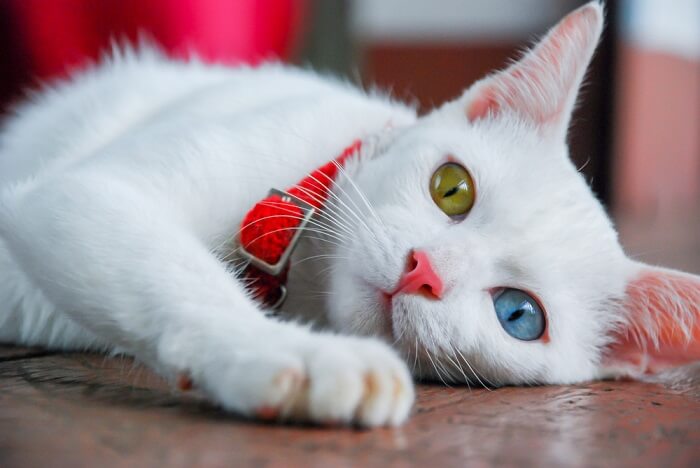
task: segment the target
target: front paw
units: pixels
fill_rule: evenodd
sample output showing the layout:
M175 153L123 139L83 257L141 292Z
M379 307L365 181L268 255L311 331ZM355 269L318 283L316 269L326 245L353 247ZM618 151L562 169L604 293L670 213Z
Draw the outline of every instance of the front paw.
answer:
M368 427L400 424L406 420L414 399L414 387L407 367L388 346L373 339L314 335L301 343L267 347L244 354L237 353L236 359L229 365L206 377L202 386L226 408L249 416L267 420L288 420L329 424L354 424Z

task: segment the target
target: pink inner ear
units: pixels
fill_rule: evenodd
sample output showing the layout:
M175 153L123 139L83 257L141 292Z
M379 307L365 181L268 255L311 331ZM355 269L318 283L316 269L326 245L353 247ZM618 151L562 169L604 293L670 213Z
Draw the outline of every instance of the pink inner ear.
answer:
M498 113L499 105L492 88L488 87L484 87L484 89L480 90L478 95L469 103L467 110L467 117L471 123L479 119L486 118L489 114L494 115Z
M628 314L628 327L617 332L613 343L606 352L606 365L631 365L641 372L653 373L663 369L700 360L700 278L689 275L661 270L650 270L628 285L624 306Z
M469 120L473 122L491 115L497 115L504 109L508 109L532 122L541 126L566 120L577 91L578 83L585 70L598 37L600 25L602 21L599 6L587 5L570 14L548 33L538 46L517 63L488 79L475 91L467 105L466 114Z

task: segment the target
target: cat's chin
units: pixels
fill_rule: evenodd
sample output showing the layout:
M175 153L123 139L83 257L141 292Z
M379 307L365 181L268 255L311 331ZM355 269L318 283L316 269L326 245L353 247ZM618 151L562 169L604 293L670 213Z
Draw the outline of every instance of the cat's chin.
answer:
M352 288L337 292L335 296L343 299L328 304L328 317L331 328L343 334L366 336L373 336L381 339L390 344L394 342L393 318L392 307L390 296L368 282L364 281L356 281Z

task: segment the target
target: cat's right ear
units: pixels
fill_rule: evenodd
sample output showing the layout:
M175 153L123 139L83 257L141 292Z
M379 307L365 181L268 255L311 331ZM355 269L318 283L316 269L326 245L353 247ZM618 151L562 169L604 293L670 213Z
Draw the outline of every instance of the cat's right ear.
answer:
M627 285L625 297L620 306L621 319L612 336L609 344L603 351L603 368L614 369L613 374L622 372L634 376L645 373L653 373L672 367L700 361L700 276L673 270L636 263L635 270Z
M569 14L546 34L544 38L518 61L506 69L479 81L469 88L458 101L461 110L469 121L474 122L485 119L496 119L505 115L513 116L538 129L542 134L565 138L579 88L600 36L603 25L603 9L599 2L593 1Z

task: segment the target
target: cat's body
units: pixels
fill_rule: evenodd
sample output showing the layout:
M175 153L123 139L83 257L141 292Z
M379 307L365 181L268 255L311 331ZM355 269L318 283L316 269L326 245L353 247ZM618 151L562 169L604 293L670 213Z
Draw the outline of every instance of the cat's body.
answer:
M666 345L662 326L641 333L638 324L654 322L658 302L649 294L643 321L635 321L619 306L630 298L630 285L676 294L667 309L690 344L688 361L697 358L692 340L697 330L698 279L679 273L647 269L625 258L608 219L568 160L564 137L576 91L603 24L599 5L591 4L568 17L544 42L525 72L542 72L521 86L505 72L475 86L460 99L419 120L413 109L333 80L279 65L237 69L171 62L151 53L125 53L74 81L41 94L4 127L0 153L0 341L69 349L117 350L131 354L173 380L184 374L225 408L257 416L376 424L398 423L407 416L414 395L407 366L390 347L376 339L323 334L299 325L267 318L223 260L236 257L236 235L246 212L272 188L284 189L333 158L358 137L370 142L337 183L330 203L294 256L282 318L312 320L342 332L387 337L417 374L438 378L506 383L566 383L599 377L630 361L642 371L653 366L637 362L638 353L648 355L646 337L662 355ZM431 173L445 161L460 160L475 179L477 199L467 218L449 219L434 205L427 190ZM546 329L532 342L515 340L501 329L492 308L504 288L518 288L536 295L546 311ZM398 295L408 256L425 251L441 287L435 298L418 291ZM614 331L627 328L645 345L630 351L630 340L614 340Z
M286 347L282 333L264 317L229 270L216 260L236 248L231 242L247 210L272 187L288 187L317 166L336 156L351 140L380 132L389 124L409 124L416 118L413 110L381 98L372 98L348 85L305 72L277 65L235 69L171 62L153 53L125 54L73 84L63 85L24 108L5 130L0 160L4 214L0 255L1 341L62 348L124 349L171 377L185 372L206 389L205 380L253 379L254 367L262 367L263 379L290 368L289 391L294 390L308 360L327 347L350 361L346 374L355 364L364 373L364 360L381 361L381 353L398 369L406 387L401 415L410 407L411 391L407 374L393 354L374 343L368 343L367 358L356 359L359 344L349 339L345 351L331 342L315 341L305 328L288 325L293 343ZM234 367L239 352L254 354L261 343L265 351L275 353L266 335L281 340L279 356L271 356L271 370L255 364L255 356L227 377L227 367ZM260 402L226 405L249 414L259 407L275 405L280 396L256 395ZM333 419L345 419L345 407L327 408ZM161 332L173 325L174 343L166 345ZM164 363L162 346L172 346L172 362ZM212 361L210 370L197 370L196 359ZM290 306L297 295L292 293L284 313L294 319ZM324 311L306 307L304 313L322 317ZM226 392L234 384L209 383ZM14 252L26 252L16 259L8 252L8 243ZM317 365L336 367L343 359L337 360ZM296 358L293 348L309 348ZM348 388L351 406L358 397ZM37 268L31 278L21 270ZM292 276L307 276L295 268ZM110 256L109 264L96 258ZM186 314L182 324L173 322ZM305 262L302 268L318 263Z
M389 125L412 124L416 118L414 110L381 97L371 97L350 85L290 67L267 65L256 69L213 67L194 63L172 62L153 52L119 54L77 82L64 84L21 110L19 116L5 130L0 161L0 183L8 200L52 180L63 181L66 176L89 181L109 172L101 189L108 190L112 182L117 190L146 191L145 197L158 197L156 209L192 233L203 246L222 259L230 254L244 214L273 187L286 188L342 151L352 140L384 132ZM3 297L16 297L0 331L0 339L10 340L19 335L26 344L82 347L82 343L55 331L50 303L37 299L36 306L20 305L31 288L27 280L17 278L17 266L1 269L8 274ZM291 318L313 308L299 305L292 312L289 304L299 300L293 293L285 305L285 315ZM71 264L78 271L92 268L73 257L58 260ZM299 272L315 262L307 262L292 271L293 278L310 276L311 272ZM57 326L77 327L59 314ZM143 213L134 212L133 224L143 224ZM323 320L323 310L316 310L310 319ZM88 199L78 201L86 211ZM83 337L85 330L75 330L75 335ZM13 261L5 253L3 263ZM303 245L296 254L303 255Z

